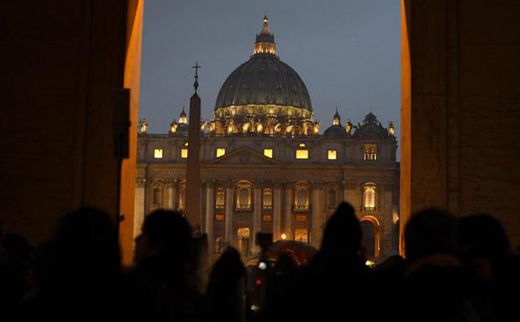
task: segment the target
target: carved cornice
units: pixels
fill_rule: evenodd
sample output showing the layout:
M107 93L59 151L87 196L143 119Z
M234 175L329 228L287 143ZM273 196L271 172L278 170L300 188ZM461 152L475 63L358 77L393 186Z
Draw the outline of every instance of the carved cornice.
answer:
M147 179L141 178L136 178L136 188L142 188L146 187L147 183Z

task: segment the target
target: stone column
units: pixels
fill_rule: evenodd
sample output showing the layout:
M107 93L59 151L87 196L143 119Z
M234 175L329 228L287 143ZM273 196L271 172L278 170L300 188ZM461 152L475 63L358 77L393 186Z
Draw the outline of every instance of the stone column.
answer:
M178 184L177 180L173 180L172 187L172 191L171 200L172 204L171 205L173 210L176 210L178 207Z
M381 186L384 188L380 210L381 214L381 242L380 247L381 251L380 254L384 255L388 254L393 251L392 246L393 211L393 206L392 202L393 198L392 194L393 186L390 184L385 184Z
M214 253L213 252L214 246L214 237L213 233L214 229L214 182L211 181L207 181L206 186L206 209L205 228L208 240L210 254Z
M169 180L168 181L166 185L166 194L165 198L164 207L169 210L173 210L174 208L174 186L173 181Z
M233 246L237 243L234 239L233 222L233 207L234 209L233 201L233 197L234 187L232 183L228 183L230 184L226 188L226 193L225 198L226 196L225 207L225 241L228 245Z
M281 237L281 204L282 200L281 196L281 186L279 183L275 183L274 187L273 206L273 241L279 240ZM283 232L288 236L290 236L290 232L286 231Z
M286 184L285 199L285 231L288 239L292 240L294 238L292 230L292 189L290 185L291 184Z
M323 232L323 219L322 204L320 199L320 195L322 191L322 186L318 184L313 184L312 187L312 228L311 237L312 245L319 249L321 245L322 238Z
M138 236L141 232L142 225L144 221L145 211L145 199L146 179L140 179L136 179L135 191L134 226L134 230L133 234L134 238Z
M254 193L253 216L253 220L251 242L251 248L253 251L253 253L258 253L260 250L256 243L256 236L257 232L260 232L261 228L261 207L262 209L261 199L262 189L258 184L254 186Z
M347 181L342 181L342 187L341 185L342 192L341 197L342 201L349 202L348 195L348 188Z

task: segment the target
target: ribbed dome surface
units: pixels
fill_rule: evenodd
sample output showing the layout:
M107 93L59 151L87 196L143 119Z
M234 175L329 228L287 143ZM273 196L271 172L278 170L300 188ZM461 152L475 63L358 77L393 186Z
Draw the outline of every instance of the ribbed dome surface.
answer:
M217 98L215 109L231 106L254 104L259 105L271 104L276 105L299 107L312 111L312 106L309 94L304 83L297 72L273 54L255 54L246 62L241 65L231 73L222 86Z

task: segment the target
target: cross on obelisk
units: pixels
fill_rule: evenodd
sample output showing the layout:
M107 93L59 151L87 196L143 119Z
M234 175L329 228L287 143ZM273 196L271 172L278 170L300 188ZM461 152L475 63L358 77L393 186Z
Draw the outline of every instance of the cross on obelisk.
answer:
M195 69L195 81L194 83L195 91L197 91L199 85L198 82L198 69L201 68L200 64L199 66L197 61L195 65L195 66L193 66L191 67Z
M208 242L207 237L201 230L201 182L200 151L200 114L201 100L197 93L198 83L198 69L202 67L196 63L196 65L191 67L195 69L195 83L194 81L195 92L190 99L190 103L188 139L188 152L186 186L186 191L185 198L186 202L185 213L189 221L193 228L192 237L194 237L194 242L196 251L193 253L192 264L199 282L199 291L203 292L206 288L209 268Z

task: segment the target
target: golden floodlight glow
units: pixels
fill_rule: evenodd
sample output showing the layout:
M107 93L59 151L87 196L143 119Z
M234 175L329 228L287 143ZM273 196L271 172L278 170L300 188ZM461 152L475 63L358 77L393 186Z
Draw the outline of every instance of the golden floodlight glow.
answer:
M184 148L182 149L181 150L181 158L186 159L188 156L188 149Z
M159 158L163 158L163 149L154 149L154 158L159 159Z
M269 149L271 148L267 149L264 149L264 156L268 157L269 158L273 158L273 149Z
M286 240L287 237L285 233L284 232L281 236L282 241L283 240Z
M308 150L304 149L300 149L296 150L296 159L308 159L309 157L309 155Z
M217 148L216 152L216 156L217 158L222 156L225 155L226 151L226 149L224 148Z
M332 150L328 150L328 159L331 160L336 160L337 158L337 150L331 149Z

